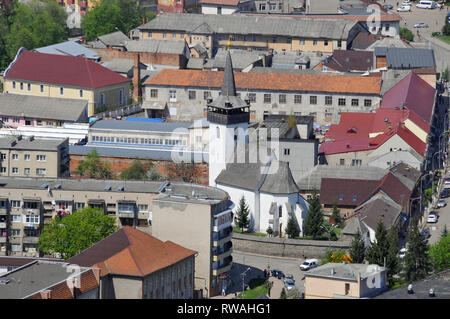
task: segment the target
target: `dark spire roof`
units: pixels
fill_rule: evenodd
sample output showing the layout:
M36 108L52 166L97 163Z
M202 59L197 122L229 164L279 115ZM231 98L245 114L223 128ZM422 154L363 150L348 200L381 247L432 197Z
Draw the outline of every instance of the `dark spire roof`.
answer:
M233 70L232 62L230 52L231 51L227 51L226 61L225 66L224 73L224 77L222 86L222 90L221 92L223 96L236 96L236 90L234 77Z

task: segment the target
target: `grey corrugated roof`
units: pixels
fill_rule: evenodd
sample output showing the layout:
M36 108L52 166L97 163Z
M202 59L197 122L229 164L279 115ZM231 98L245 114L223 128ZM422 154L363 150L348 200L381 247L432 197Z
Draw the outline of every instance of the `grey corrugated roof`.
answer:
M44 289L51 287L56 284L62 282L72 276L72 272L67 267L68 263L54 262L35 261L1 276L0 279L9 279L10 281L6 284L0 286L0 299L21 299ZM79 267L79 271L83 272L91 268Z
M250 35L254 34L275 35L281 35L297 37L336 39L347 39L349 31L359 22L354 21L331 19L303 19L283 17L255 16L248 16L239 14L235 15L218 15L196 14L172 13L161 13L151 21L138 27L141 30L156 30L179 31L190 33L205 23L211 28L213 32L223 34L235 34Z
M183 40L171 40L149 39L141 39L139 40L131 40L127 41L125 46L127 51L134 52L164 53L167 54L177 54L182 55L186 47L186 42Z
M0 115L7 116L15 116L20 117L24 116L30 118L50 119L66 121L77 121L86 109L88 104L87 100L70 99L54 98L31 96L5 93L0 95Z
M129 158L144 159L159 160L172 161L174 153L184 159L191 159L191 162L197 161L207 163L208 161L208 153L185 151L187 150L176 151L176 152L170 149L145 149L122 147L124 148L92 145L69 145L69 154L74 155L86 155L93 150L96 149L100 156L116 157L121 158Z
M262 59L266 53L264 52L254 51L250 52L245 50L232 50L234 49L228 51L220 50L217 53L214 59L213 67L215 68L224 69L226 62L227 51L231 53L231 59L233 63L233 69L237 69L241 70L254 63Z
M183 128L189 128L192 123L190 122L141 122L122 120L101 120L96 122L91 126L90 130L100 129L111 130L117 130L140 131L168 132L172 132L176 129Z
M33 50L41 53L52 54L66 55L75 56L84 56L89 59L97 60L101 57L96 52L85 47L74 40L68 41L47 46L35 49Z
M400 39L396 38L386 37L384 38L376 41L368 46L368 47L364 49L370 51L376 50L374 49L378 47L395 48L411 48L407 44Z
M23 138L19 140L15 137L7 136L9 137L0 137L0 149L21 150L39 150L52 151L56 151L61 144L66 140L63 139L38 139L34 138L31 142L28 138ZM16 142L13 146L12 143L14 141Z
M376 47L374 51L375 56L386 56L386 63L389 68L399 68L403 69L410 68L435 68L436 64L434 55L434 51L431 49L403 48L398 48Z
M134 64L134 60L132 59L124 59L120 58L122 59L113 59L102 63L102 67L103 66L115 72L122 73L127 73L133 68Z
M109 46L124 46L128 40L129 42L130 40L125 34L120 31L118 31L111 33L107 34L97 37L98 40L102 43ZM96 42L98 41L94 41L94 43Z
M327 264L320 266L316 268L312 269L305 273L305 276L314 276L332 278L340 278L345 279L351 281L356 281L359 275L361 279L367 278L369 276L374 275L374 271L377 266L379 270L384 270L384 268L377 265L360 264L344 263L327 263ZM333 274L331 272L333 269Z
M194 69L201 70L203 69L205 60L202 58L191 58L193 57L189 58L186 68L189 69Z
M322 178L326 177L329 178L362 179L375 180L379 180L387 174L388 170L382 168L376 167L343 166L339 166L317 165L310 171L295 181L301 190L320 190L321 182Z

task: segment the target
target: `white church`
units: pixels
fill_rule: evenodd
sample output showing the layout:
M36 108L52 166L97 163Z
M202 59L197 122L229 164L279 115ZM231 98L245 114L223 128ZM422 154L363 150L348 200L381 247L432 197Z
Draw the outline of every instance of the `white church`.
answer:
M306 200L299 195L299 189L293 178L288 163L277 160L278 149L271 144L271 148L259 138L253 138L253 131L249 133L250 101L247 97L243 100L237 96L230 53L228 51L227 55L222 88L220 96L214 100L209 99L207 103L207 118L210 124L209 129L210 134L209 145L209 186L215 186L228 192L236 208L243 195L250 211L250 228L256 232L266 232L269 227L273 230L273 235L284 237L287 223L290 216L294 217L299 227L299 232L303 234L303 222L306 216L307 204ZM266 156L259 156L262 152Z

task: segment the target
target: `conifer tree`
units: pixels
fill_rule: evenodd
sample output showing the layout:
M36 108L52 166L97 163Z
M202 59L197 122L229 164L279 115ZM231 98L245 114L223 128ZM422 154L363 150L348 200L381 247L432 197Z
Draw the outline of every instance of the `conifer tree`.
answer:
M381 220L378 220L375 236L376 242L372 243L370 247L367 250L366 258L370 264L376 264L380 266L384 266L384 259L387 255L388 249L387 232L384 225Z
M351 258L354 264L355 263L362 263L364 262L366 249L363 239L359 231L354 238L351 243L351 246L349 252Z
M244 196L242 196L239 203L239 206L236 212L235 221L237 227L241 229L242 233L244 230L244 228L248 228L250 223L249 214L250 212L247 204L245 200Z
M306 216L305 221L305 226L304 231L305 235L315 238L319 237L323 231L322 227L324 222L324 217L320 200L320 198L315 192L309 201L309 205Z
M295 238L299 233L296 221L295 220L291 215L288 220L287 227L286 225L285 231L289 238Z
M431 270L431 264L430 259L428 253L428 244L424 240L423 236L421 236L418 225L418 219L412 221L408 234L407 244L408 248L404 258L404 267L403 271L404 279L409 282L415 281L426 277Z
M338 227L342 227L343 223L343 220L340 214L340 211L338 207L337 206L337 202L334 202L332 212L331 217L334 221L334 224L338 226Z
M395 284L394 277L399 271L400 267L399 260L398 236L398 232L395 227L391 227L388 233L387 241L388 243L388 249L386 257L387 277L388 284L391 288Z

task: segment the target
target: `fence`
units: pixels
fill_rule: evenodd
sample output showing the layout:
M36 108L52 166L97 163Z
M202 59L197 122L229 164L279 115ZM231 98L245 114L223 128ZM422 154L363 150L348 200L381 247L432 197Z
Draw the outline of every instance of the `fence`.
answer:
M141 112L142 110L141 104L136 104L114 110L107 111L99 113L94 115L97 119L114 118L120 117L127 116Z

